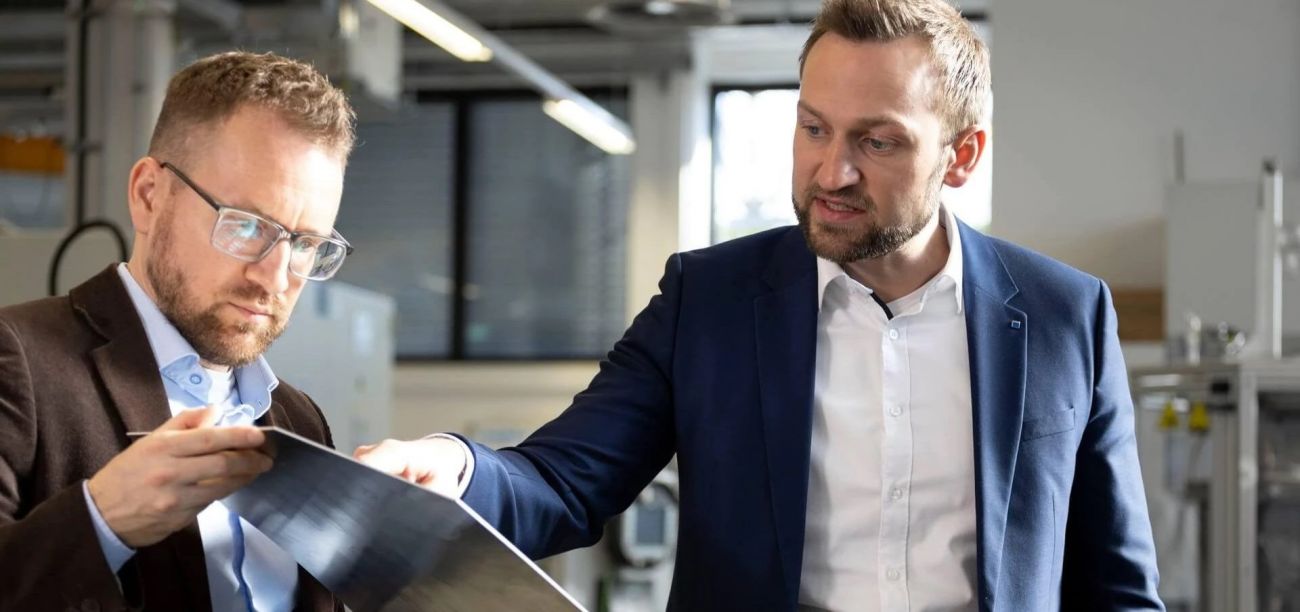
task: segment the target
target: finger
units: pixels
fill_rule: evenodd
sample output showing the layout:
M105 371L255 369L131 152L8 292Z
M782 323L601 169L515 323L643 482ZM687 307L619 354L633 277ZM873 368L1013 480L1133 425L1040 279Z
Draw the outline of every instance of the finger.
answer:
M362 445L357 447L354 451L353 458L360 460L366 455L373 451L373 450L378 445Z
M217 407L209 404L200 409L202 417L196 428L215 426L221 419L224 412Z
M255 450L242 450L238 451L226 451L180 459L174 464L179 473L178 482L191 484L215 478L256 476L270 469L272 462L271 458Z
M459 488L458 483L456 478L440 474L427 474L414 482L423 487L448 497L456 497Z
M184 410L163 423L156 431L178 431L192 429L199 427L209 426L216 423L220 416L220 411L212 406L207 406L198 409Z
M250 426L231 426L229 427L206 427L182 431L165 432L161 438L165 445L165 452L174 457L182 457L206 455L228 450L254 449L263 444L266 437L261 430Z
M409 466L406 458L391 445L385 445L381 444L364 453L358 452L357 459L364 464L383 472L405 478L409 478Z

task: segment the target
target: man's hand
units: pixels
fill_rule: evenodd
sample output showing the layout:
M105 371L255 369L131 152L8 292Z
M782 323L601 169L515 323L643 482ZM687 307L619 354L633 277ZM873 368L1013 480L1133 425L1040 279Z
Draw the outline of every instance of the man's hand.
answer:
M187 410L169 420L152 433L137 441L115 457L87 482L90 496L107 524L123 543L133 548L151 545L184 527L206 506L240 488L271 467L272 459L255 449L264 442L264 434L252 426L212 427L221 415L219 410L210 408Z
M412 441L384 440L378 444L359 446L353 454L356 459L376 469L399 477L449 497L457 497L461 477L467 466L467 458L464 450L458 441L442 437L432 437Z

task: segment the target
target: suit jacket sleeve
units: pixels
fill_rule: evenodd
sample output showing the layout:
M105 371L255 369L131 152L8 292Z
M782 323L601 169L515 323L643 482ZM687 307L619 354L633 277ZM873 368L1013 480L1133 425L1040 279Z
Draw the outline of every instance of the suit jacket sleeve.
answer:
M659 285L660 292L637 317L621 339L601 363L598 374L567 410L514 448L495 451L471 442L476 466L463 499L530 557L537 558L597 542L606 521L626 508L671 458L675 444L673 409L672 367L683 271L680 255L671 256Z
M0 569L0 610L44 610L81 609L82 603L89 599L112 609L128 607L100 548L79 481L33 507L24 503L23 496L33 465L38 435L34 399L28 361L16 331L4 320L0 318Z
M1134 410L1117 333L1117 320L1108 288L1100 282L1094 334L1094 378L1093 403L1079 449L1066 536L1062 602L1066 610L1164 610L1157 593L1158 576L1155 551L1137 455Z

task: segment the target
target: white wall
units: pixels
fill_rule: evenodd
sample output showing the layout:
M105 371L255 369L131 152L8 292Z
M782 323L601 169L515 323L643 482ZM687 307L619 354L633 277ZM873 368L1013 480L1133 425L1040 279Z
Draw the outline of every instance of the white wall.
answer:
M558 363L522 363L484 364L479 363L407 364L397 365L394 381L395 401L391 432L397 438L419 437L434 431L456 431L475 436L485 432L501 432L511 428L525 435L552 418L569 404L574 394L584 388L596 371L595 362L562 362ZM518 439L505 441L511 443L523 440L521 434Z
M23 232L10 235L0 234L0 307L46 297L48 293L48 276L54 253L66 230ZM67 250L59 270L58 291L64 293L120 259L116 243L106 230L96 229L87 232L77 239Z
M1255 270L1258 244L1258 206L1261 194L1260 180L1193 182L1171 186L1167 192L1167 285L1165 293L1165 329L1168 336L1180 334L1187 329L1185 313L1195 313L1208 328L1224 321L1246 332L1249 339L1255 331L1257 278ZM1286 338L1285 347L1300 339L1300 275L1284 274L1282 325ZM1285 202L1285 222L1293 226L1300 222L1300 180L1287 180L1283 191Z
M998 36L992 51L996 111L994 119L995 163L992 233L1041 251L1100 276L1117 286L1162 286L1164 275L1163 201L1165 184L1174 178L1173 145L1175 129L1186 132L1186 180L1248 179L1257 176L1263 156L1278 156L1286 173L1300 172L1300 3L1293 0L1099 0L1089 1L997 0L991 16Z

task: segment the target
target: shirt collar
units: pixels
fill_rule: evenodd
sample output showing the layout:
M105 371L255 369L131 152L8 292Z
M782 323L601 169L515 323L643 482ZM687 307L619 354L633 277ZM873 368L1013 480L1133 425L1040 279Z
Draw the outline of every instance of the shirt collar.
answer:
M955 215L944 206L940 205L939 212L941 225L945 228L950 250L948 258L944 266L934 278L927 282L928 287L935 287L938 279L946 277L950 280L958 314L963 313L963 259L960 232ZM826 290L833 282L847 282L851 279L841 265L817 256L818 284L817 302L819 310L824 302ZM868 286L867 291L873 291Z
M199 370L199 355L143 290L131 274L126 264L122 263L116 269L145 328L146 333L161 375L173 377L178 370ZM269 410L271 403L271 393L278 385L278 380L263 356L258 356L254 362L235 369L234 375L241 402L254 408L254 419L259 418Z

